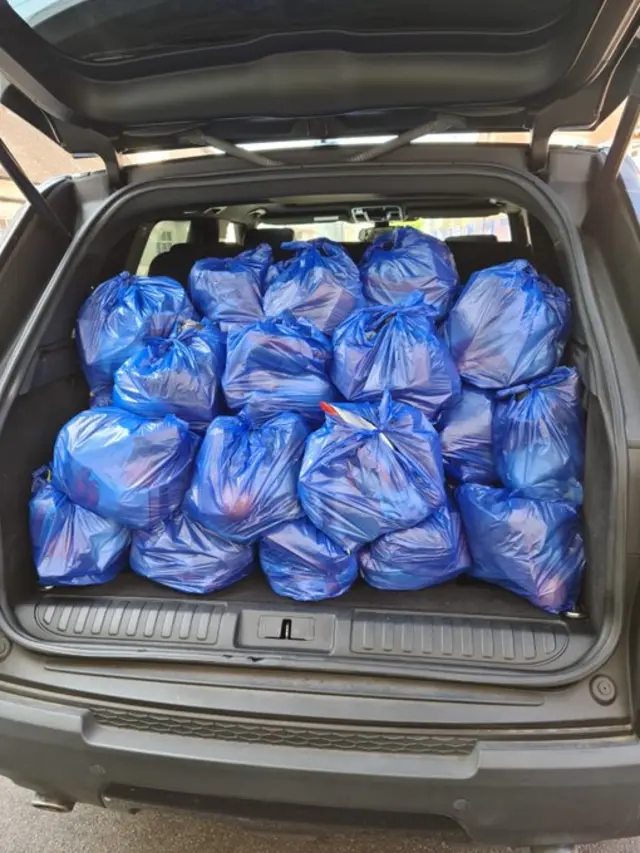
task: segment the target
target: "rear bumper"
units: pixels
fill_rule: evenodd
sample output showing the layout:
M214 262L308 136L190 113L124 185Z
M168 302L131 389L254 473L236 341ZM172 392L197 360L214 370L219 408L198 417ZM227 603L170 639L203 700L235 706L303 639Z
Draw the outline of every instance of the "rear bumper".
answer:
M368 753L227 742L205 738L135 731L97 724L89 710L0 695L0 772L20 785L77 802L105 805L126 801L199 809L236 817L319 824L428 828L430 819L446 819L461 828L474 842L513 845L588 842L640 834L640 742L630 736L604 740L479 743L469 755L455 756Z

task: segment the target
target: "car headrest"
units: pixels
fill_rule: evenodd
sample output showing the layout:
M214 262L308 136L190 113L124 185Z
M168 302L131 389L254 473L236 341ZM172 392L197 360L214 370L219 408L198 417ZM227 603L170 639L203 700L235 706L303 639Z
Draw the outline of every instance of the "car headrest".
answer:
M352 241L348 242L341 242L340 244L347 253L356 264L359 264L363 255L370 243L366 242L355 242Z
M532 260L530 247L518 243L481 240L453 240L447 242L454 257L461 283L466 283L470 275L476 271L521 258Z
M498 242L498 237L494 234L489 233L487 234L481 234L461 235L451 236L446 238L446 243L455 242L484 243L491 243Z
M150 262L149 271L149 276L166 276L174 279L186 287L190 270L196 260L203 255L202 248L190 243L175 244L167 251L159 254Z
M273 249L277 248L284 242L293 241L295 237L293 228L262 228L249 230L246 234L244 242L244 249L251 249L262 243L268 243Z

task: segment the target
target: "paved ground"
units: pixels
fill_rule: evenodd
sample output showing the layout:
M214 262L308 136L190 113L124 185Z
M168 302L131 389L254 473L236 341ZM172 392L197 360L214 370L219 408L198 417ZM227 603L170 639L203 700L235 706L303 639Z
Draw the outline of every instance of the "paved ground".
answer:
M0 853L453 853L474 853L473 849L462 845L452 848L442 842L374 835L345 835L314 838L294 836L257 835L228 825L186 816L148 812L136 816L112 813L89 807L78 807L69 815L52 815L36 811L29 804L31 794L0 778ZM580 853L640 853L640 839L583 849ZM491 853L490 848L484 848L482 853Z

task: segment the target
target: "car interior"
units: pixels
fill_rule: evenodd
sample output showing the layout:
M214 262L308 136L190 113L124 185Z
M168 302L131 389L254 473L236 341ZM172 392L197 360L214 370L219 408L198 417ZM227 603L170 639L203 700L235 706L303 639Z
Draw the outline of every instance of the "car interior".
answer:
M169 649L176 640L179 621L184 615L184 635L177 645L185 655L215 636L219 650L241 653L252 647L257 625L265 614L274 614L276 629L258 643L295 657L298 653L322 666L329 635L336 635L331 656L343 666L395 672L400 667L418 677L424 656L455 666L486 665L528 667L551 671L579 659L595 640L603 614L600 576L589 569L579 610L568 617L545 614L509 592L465 578L416 593L381 593L359 582L341 599L303 605L276 597L259 572L225 591L195 598L160 587L127 571L110 583L94 589L40 589L31 568L29 539L23 507L28 499L31 471L48 462L56 433L67 420L88 405L88 392L74 348L73 327L77 309L92 287L124 268L135 273L158 218L132 224L111 239L108 251L94 250L93 258L60 305L39 350L39 356L9 414L1 434L8 440L0 442L0 463L14 486L0 490L0 525L11 534L4 539L5 601L23 631L41 641L75 641L148 642ZM148 274L171 276L187 287L191 265L202 256L231 257L246 249L268 241L276 260L288 257L286 245L293 237L342 233L354 238L340 241L357 263L372 235L394 223L374 219L380 213L373 208L368 221L361 222L362 199L355 214L353 202L298 198L210 209L162 210L161 219L188 224L188 237L166 248L166 238L149 264ZM511 203L488 199L458 198L390 199L404 222L447 223L452 233L447 239L463 284L475 270L524 257L559 285L566 286L562 266L546 227L525 210ZM588 422L585 516L590 564L605 547L600 499L608 486L606 437L597 402L587 394ZM310 612L314 613L314 635L287 643L283 652L281 632ZM493 233L462 233L465 224L489 221L502 216L501 240ZM567 360L580 367L585 353L578 316ZM597 501L588 485L596 482ZM230 632L223 627L232 619L236 620Z

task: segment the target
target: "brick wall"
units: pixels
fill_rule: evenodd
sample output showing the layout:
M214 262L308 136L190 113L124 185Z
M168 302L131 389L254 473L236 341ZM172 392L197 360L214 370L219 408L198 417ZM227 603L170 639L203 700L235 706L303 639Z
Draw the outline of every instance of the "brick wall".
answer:
M0 106L0 136L25 172L34 183L38 184L50 178L63 174L73 173L102 167L102 163L99 159L77 160L53 142L4 107ZM22 204L24 199L13 183L0 166L0 231L4 230Z

